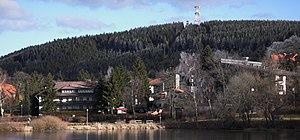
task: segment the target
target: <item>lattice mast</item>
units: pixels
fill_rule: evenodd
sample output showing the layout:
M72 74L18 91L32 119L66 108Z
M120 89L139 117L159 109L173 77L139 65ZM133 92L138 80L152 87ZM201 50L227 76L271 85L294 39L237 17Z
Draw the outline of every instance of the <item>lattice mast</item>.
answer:
M200 19L200 6L198 5L194 7L195 9L195 19L194 24L199 25L200 25L201 20Z

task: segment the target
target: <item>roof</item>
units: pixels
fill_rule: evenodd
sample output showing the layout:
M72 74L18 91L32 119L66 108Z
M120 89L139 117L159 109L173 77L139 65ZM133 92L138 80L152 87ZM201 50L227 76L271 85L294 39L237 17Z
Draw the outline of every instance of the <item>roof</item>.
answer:
M157 85L161 83L162 83L162 82L161 78L158 78L150 80L149 84L150 82L150 85Z
M90 82L80 81L65 81L63 82L55 82L55 84L54 89L58 90L63 89L85 89L92 88L92 84Z
M124 107L120 107L115 109L119 110L126 111L128 110L128 109Z

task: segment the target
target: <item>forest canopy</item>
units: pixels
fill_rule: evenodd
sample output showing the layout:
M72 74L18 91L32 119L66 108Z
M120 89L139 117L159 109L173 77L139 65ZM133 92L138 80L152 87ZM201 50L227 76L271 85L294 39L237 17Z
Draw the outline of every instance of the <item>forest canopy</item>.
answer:
M107 33L96 35L89 35L77 37L61 39L56 39L50 42L25 48L7 55L0 58L0 67L5 70L11 75L19 70L28 73L32 73L35 71L44 75L51 73L56 77L62 77L66 80L75 80L79 72L83 70L91 73L96 76L105 71L111 66L115 66L122 65L128 67L132 66L139 56L144 62L150 76L159 71L170 67L174 67L179 64L180 52L195 52L202 55L204 48L209 47L215 50L223 50L232 53L236 53L242 56L248 56L252 60L261 60L265 55L267 49L274 41L282 41L292 36L300 36L300 22L296 21L271 21L243 20L241 21L210 21L202 23L200 26L190 24L186 25L180 22L137 28L121 32Z

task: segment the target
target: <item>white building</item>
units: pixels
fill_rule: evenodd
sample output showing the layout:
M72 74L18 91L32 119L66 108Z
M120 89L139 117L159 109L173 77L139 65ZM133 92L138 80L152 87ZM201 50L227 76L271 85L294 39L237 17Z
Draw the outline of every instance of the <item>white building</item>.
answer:
M276 87L278 88L279 94L280 95L286 95L287 86L286 85L286 76L282 76L276 75L275 77Z

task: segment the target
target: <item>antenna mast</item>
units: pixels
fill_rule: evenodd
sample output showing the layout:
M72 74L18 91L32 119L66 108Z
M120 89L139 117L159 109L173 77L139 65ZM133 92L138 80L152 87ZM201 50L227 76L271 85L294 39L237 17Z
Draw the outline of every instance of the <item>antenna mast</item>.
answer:
M200 19L200 5L198 5L194 7L195 9L195 19L194 24L199 25L200 25L201 20Z

